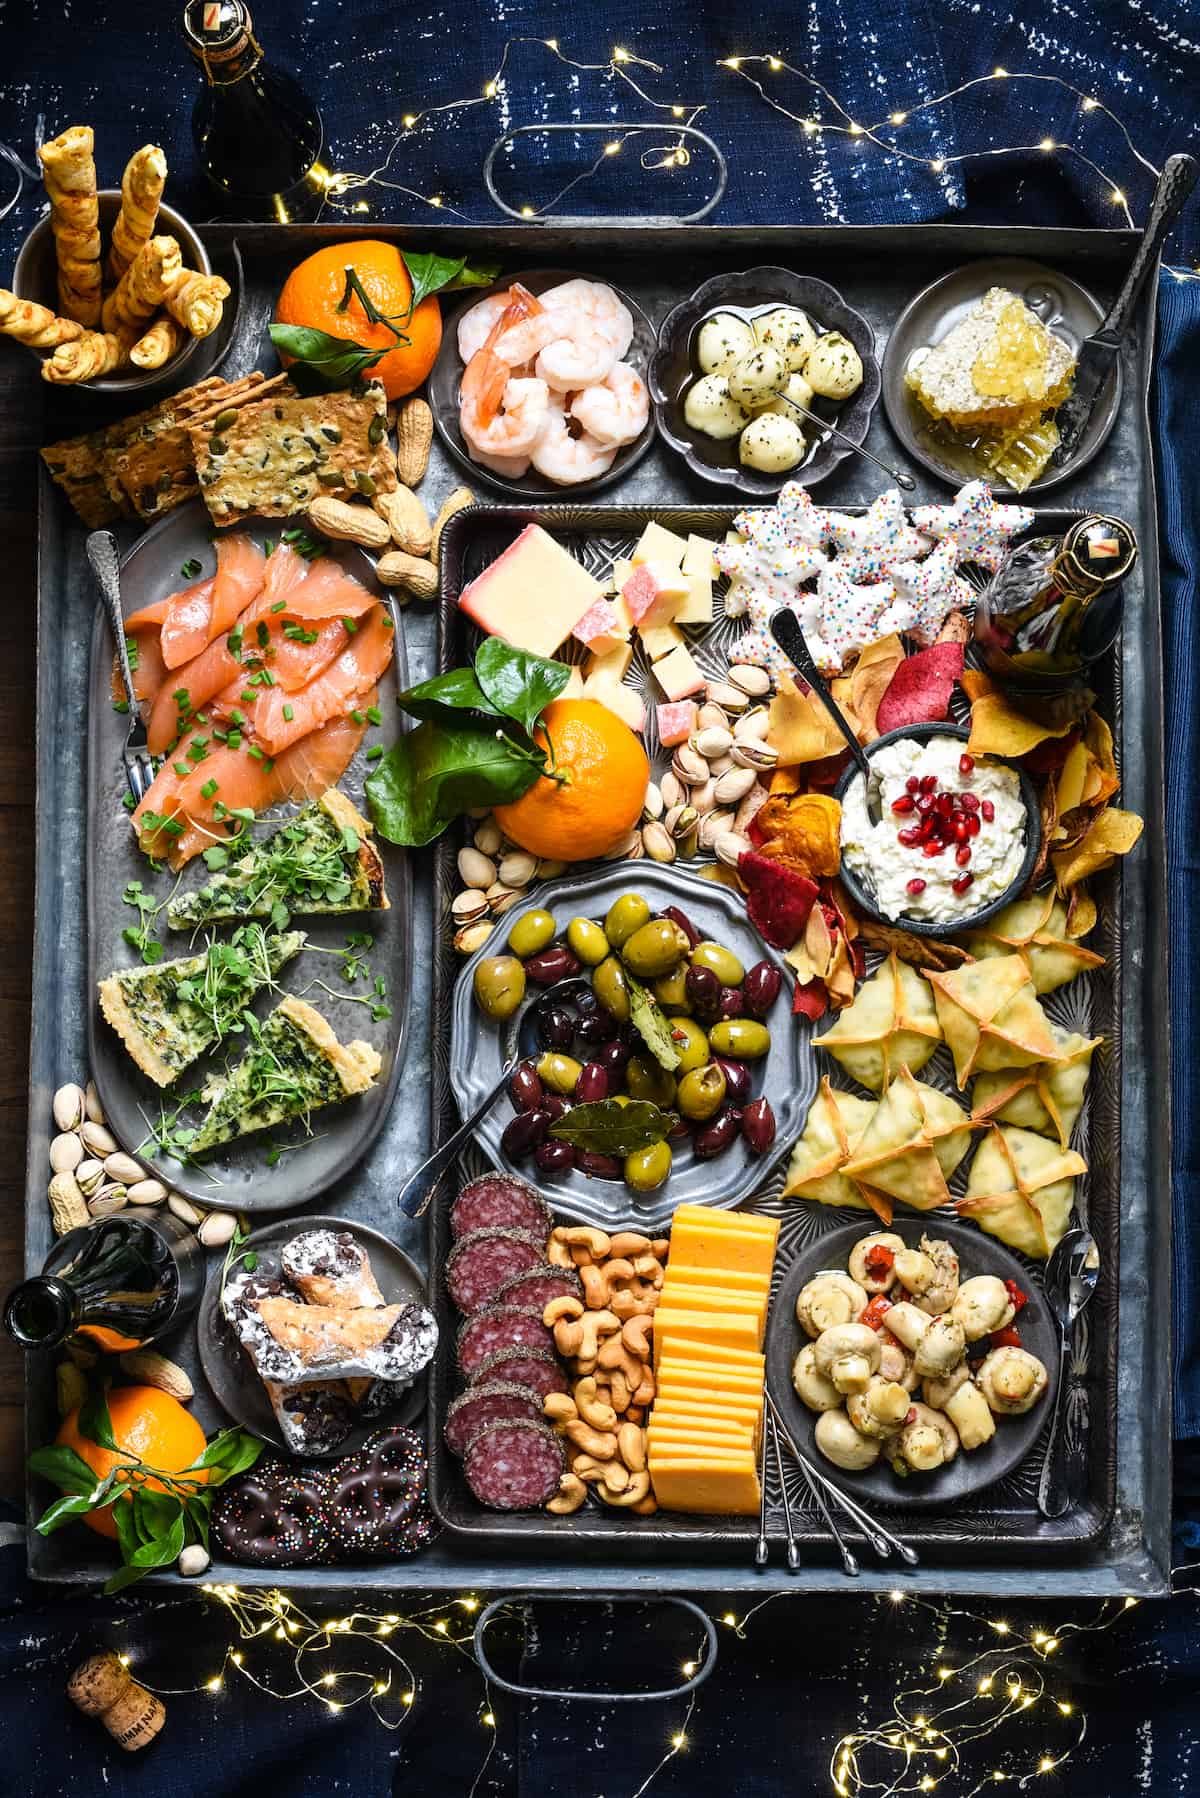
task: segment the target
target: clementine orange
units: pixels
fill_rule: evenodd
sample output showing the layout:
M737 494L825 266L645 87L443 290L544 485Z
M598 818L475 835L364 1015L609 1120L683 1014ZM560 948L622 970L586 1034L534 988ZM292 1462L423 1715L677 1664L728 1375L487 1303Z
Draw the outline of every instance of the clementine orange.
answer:
M428 376L440 346L442 327L440 307L436 294L428 297L408 316L413 287L398 246L373 239L329 245L300 262L287 278L276 306L277 323L309 327L372 349L386 348L387 352L369 372L380 379L390 400L412 393ZM409 341L399 341L387 325L371 323L358 296L352 293L345 310L338 310L346 289L346 268L352 267L375 308L389 317Z
M204 1450L206 1438L202 1427L178 1400L156 1387L129 1386L110 1389L108 1407L118 1451L109 1450L85 1438L80 1432L78 1407L64 1419L55 1442L72 1449L101 1478L124 1463L139 1461L168 1473L177 1473L192 1465ZM84 1515L82 1521L97 1533L115 1540L117 1533L111 1505ZM163 1482L151 1478L144 1483L152 1490L164 1491ZM193 1477L200 1482L207 1482L208 1470L199 1470ZM125 1494L113 1502L125 1502Z
M646 753L632 730L602 703L587 699L558 699L546 707L534 736L540 747L551 752L555 779L543 775L516 801L495 808L495 818L506 836L533 855L566 861L580 861L608 853L634 827L642 811L650 772Z

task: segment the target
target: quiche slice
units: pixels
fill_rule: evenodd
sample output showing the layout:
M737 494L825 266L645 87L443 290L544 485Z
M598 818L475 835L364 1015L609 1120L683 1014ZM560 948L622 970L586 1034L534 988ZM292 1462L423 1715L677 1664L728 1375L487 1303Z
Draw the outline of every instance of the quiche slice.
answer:
M238 930L227 943L210 941L200 953L156 964L115 972L98 983L101 1011L138 1067L160 1087L168 1087L194 1061L240 1023L248 1005L258 991L272 983L284 965L300 952L307 940L304 932L273 933L256 923Z
M343 1046L325 1018L307 1003L289 994L255 1031L253 1044L226 1076L210 1082L205 1092L211 1107L187 1149L197 1155L227 1141L290 1121L369 1090L381 1070L381 1056L369 1043L357 1040Z
M214 875L203 886L177 897L167 906L168 927L182 929L235 918L272 917L279 923L284 914L337 914L388 908L382 860L372 837L372 826L339 790L333 787L227 869Z

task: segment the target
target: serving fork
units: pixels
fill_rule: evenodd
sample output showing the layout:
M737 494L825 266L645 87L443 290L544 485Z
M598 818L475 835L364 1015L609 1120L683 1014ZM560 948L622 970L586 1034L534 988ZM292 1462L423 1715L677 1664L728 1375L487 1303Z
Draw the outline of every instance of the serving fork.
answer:
M154 764L148 746L147 732L135 690L129 661L120 592L120 556L115 538L110 531L98 530L89 535L86 542L86 553L99 587L115 643L117 659L128 707L129 725L122 754L127 783L136 804L141 802L155 777Z

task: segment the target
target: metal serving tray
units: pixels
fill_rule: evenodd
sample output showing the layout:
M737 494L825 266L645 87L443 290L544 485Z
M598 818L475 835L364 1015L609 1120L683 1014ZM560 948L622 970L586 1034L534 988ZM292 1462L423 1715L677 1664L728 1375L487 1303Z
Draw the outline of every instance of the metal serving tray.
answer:
M1092 1417L1093 1458L1103 1435L1109 1467L1093 1465L1090 1485L1101 1517L1113 1492L1112 1521L1093 1538L1097 1517L1089 1505L1080 1541L1046 1559L1036 1536L991 1557L970 1532L949 1532L925 1549L921 1585L959 1593L1153 1596L1166 1591L1169 1541L1169 1085L1161 657L1154 480L1146 401L1153 351L1153 297L1148 292L1126 366L1127 402L1102 456L1055 497L1058 509L1104 506L1132 518L1144 550L1127 598L1118 719L1126 803L1147 819L1144 843L1112 882L1103 910L1104 952L1120 943L1123 980L1108 1079L1120 1096L1120 1163L1093 1175L1111 1183L1105 1259L1115 1275L1105 1305L1120 1318L1115 1380L1089 1359L1088 1389L1107 1393ZM371 231L419 247L494 257L510 268L553 262L610 277L635 295L656 322L708 275L770 261L821 275L871 320L881 350L891 323L917 288L968 259L1006 254L1037 258L1076 274L1105 301L1115 292L1136 240L1132 233L964 226L627 228L419 227ZM93 605L80 528L44 475L40 491L37 874L26 1245L28 1268L39 1269L52 1242L45 1194L52 1091L85 1069L87 1007L84 928L85 768L81 747ZM598 1574L624 1593L844 1589L835 1559L814 1541L797 1576L786 1573L778 1546L766 1574L754 1570L749 1544L726 1544L715 1557L688 1541L639 1555L605 1543L566 1559L558 1528L550 1541L472 1542L448 1531L413 1564L299 1572L287 1583L318 1588L532 1591L594 1590ZM318 1201L321 1212L349 1214L390 1234L418 1261L426 1262L425 1226L398 1217L394 1194L429 1145L431 1099L434 1135L442 1137L454 1117L446 1074L445 997L453 970L427 864L415 868L414 942L439 952L416 954L407 1069L388 1122L361 1164ZM232 377L270 360L264 332L281 278L297 259L320 245L360 234L344 227L213 226L204 235L214 253L239 245L246 273L241 314L222 372ZM711 508L716 496L695 482L661 442L610 496L621 508ZM30 1538L30 1571L45 1580L99 1583L112 1564L82 1531ZM404 618L412 679L421 680L455 652L452 617L410 607ZM869 502L883 478L851 457L815 493L820 504ZM29 1369L29 1443L45 1442L56 1427L50 1362ZM947 490L907 463L877 411L867 446L916 475L915 504L945 497ZM166 1347L197 1377L196 1414L208 1429L222 1421L199 1376L191 1330ZM86 399L53 396L65 407L46 424L47 439L96 421ZM422 494L432 508L463 477L436 451ZM279 1585L281 1575L217 1562L213 1576L247 1585ZM860 1589L895 1586L896 1567L865 1564ZM1098 1315L1089 1356L1111 1340ZM28 1495L35 1517L49 1496L40 1485Z

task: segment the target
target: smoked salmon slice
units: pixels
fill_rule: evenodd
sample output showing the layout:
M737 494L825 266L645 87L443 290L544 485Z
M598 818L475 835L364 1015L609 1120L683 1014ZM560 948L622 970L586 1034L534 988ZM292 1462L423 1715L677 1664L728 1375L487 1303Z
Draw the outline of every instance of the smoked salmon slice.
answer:
M343 650L324 670L302 688L289 693L276 686L261 692L250 714L256 738L269 755L277 755L308 732L318 728L332 718L358 707L363 694L375 686L392 659L395 633L383 608L378 606L349 637Z
M303 584L289 593L289 615L298 619L326 618L346 615L356 618L376 603L373 595L330 558L323 558L313 563Z
M218 542L216 574L207 593L202 592L205 582L169 597L161 628L162 656L168 668L176 669L199 655L214 639L228 631L260 592L264 583L266 557L250 537L238 534Z

